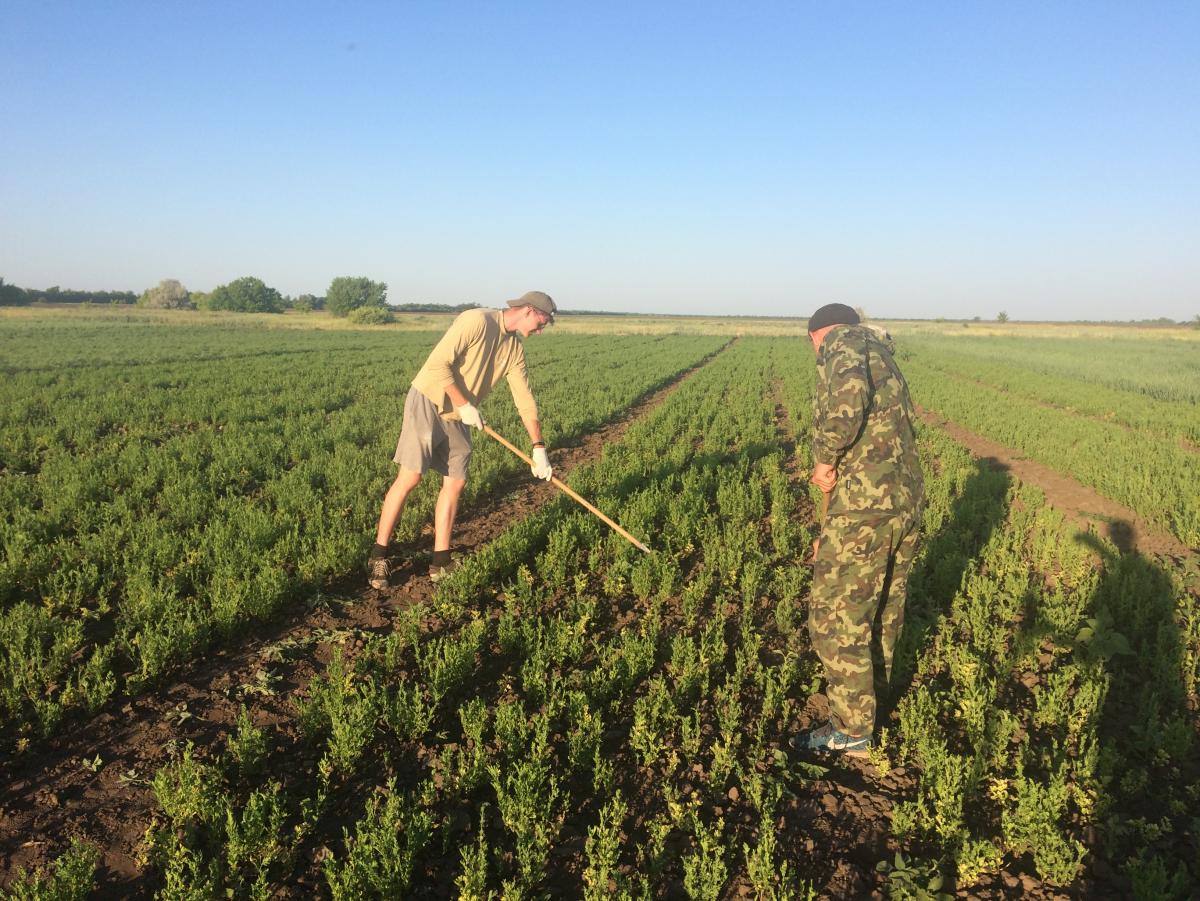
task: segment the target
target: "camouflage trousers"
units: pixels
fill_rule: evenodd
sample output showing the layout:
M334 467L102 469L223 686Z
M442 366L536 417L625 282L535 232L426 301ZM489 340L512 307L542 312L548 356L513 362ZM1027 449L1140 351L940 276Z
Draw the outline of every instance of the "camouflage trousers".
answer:
M840 730L855 737L873 733L876 713L876 686L886 689L896 642L903 624L907 579L918 541L915 516L869 517L830 514L823 525L815 561L809 613L810 638L825 670L831 719Z

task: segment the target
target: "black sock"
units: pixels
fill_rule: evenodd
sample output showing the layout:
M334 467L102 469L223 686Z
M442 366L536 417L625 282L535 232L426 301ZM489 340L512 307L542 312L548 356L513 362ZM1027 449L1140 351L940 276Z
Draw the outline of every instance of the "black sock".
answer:
M377 559L386 557L388 552L388 547L377 543L373 544L373 545L369 555L370 559Z
M448 566L451 562L451 552L448 550L434 550L432 558L432 564L435 566Z

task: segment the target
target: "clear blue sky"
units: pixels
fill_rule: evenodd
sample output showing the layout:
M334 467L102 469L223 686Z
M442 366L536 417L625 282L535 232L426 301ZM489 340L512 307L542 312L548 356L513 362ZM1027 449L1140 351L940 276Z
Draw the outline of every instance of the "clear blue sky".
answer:
M391 301L497 303L531 288L549 291L565 308L804 315L828 300L860 305L878 317L984 316L1044 319L1190 317L1200 312L1200 3L903 3L825 4L489 3L387 4L58 2L6 0L0 5L0 277L20 286L136 290L173 276L195 291L253 274L287 294L321 293L338 274L385 280Z

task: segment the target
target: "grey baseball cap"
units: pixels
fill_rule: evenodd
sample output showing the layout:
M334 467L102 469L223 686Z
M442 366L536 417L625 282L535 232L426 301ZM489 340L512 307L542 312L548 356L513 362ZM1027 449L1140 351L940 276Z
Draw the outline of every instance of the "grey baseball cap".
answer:
M531 306L549 316L553 324L557 311L556 304L548 294L540 291L531 291L526 293L519 298L507 301L509 307Z

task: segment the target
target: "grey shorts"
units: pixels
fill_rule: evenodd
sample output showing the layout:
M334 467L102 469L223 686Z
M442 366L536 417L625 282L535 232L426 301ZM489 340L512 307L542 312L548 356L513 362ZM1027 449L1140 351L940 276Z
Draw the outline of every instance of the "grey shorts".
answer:
M411 387L405 401L402 428L393 460L404 469L421 474L431 469L444 476L466 479L472 449L470 428L457 420L445 420L439 414L435 405L417 389Z

